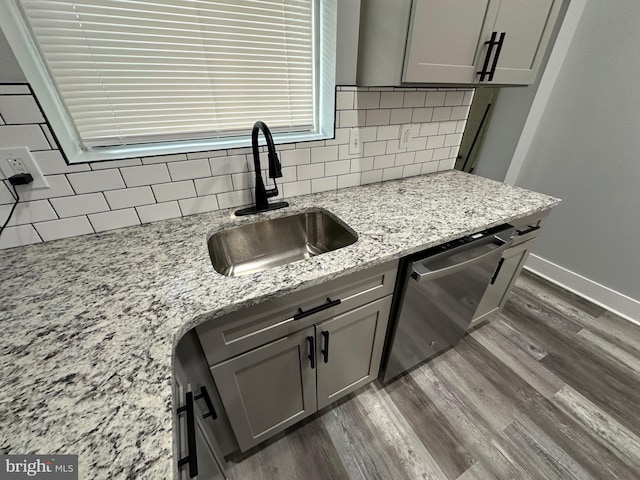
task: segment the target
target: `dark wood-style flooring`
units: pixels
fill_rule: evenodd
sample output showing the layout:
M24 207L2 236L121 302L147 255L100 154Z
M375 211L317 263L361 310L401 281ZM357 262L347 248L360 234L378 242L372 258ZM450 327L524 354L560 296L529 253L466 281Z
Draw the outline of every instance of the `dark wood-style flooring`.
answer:
M377 382L370 385L244 455L231 456L228 476L234 480L427 479L547 479L640 479L640 328L532 275L523 274L503 312L469 334L459 345L382 388Z

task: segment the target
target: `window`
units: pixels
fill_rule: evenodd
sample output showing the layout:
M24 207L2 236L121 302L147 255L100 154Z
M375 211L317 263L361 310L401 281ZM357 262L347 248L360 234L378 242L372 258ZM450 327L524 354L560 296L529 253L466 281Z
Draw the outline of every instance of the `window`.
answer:
M335 1L313 0L15 0L0 7L0 23L47 114L69 160L73 162L248 146L251 126L257 120L265 120L280 143L325 138L333 135L335 72Z

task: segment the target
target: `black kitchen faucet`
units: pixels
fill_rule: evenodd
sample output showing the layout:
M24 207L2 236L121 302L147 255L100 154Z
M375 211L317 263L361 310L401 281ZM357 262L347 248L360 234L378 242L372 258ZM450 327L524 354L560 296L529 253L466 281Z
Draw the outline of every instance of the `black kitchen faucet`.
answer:
M274 210L288 206L288 202L278 202L269 204L268 198L277 196L279 192L274 179L274 187L268 190L265 187L262 177L260 162L260 153L258 147L258 134L261 129L265 138L268 150L268 177L273 179L282 177L282 171L280 162L277 155L270 130L265 123L261 121L256 121L252 130L252 145L255 175L255 206L244 208L236 211L235 214L239 216L247 215L267 211Z

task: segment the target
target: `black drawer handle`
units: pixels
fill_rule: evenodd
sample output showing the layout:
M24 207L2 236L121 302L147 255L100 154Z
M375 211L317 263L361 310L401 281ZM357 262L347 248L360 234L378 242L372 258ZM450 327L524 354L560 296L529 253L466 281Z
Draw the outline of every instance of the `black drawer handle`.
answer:
M203 398L207 406L208 413L203 414L203 418L207 418L207 417L211 416L213 420L218 419L217 414L207 390L205 386L201 386L201 394L195 396L194 399L197 400Z
M488 69L490 59L495 43L497 32L493 31L491 37L489 41L484 42L484 44L489 46L488 50L486 54L482 70L477 72L480 76L481 74L480 81L484 81L486 76L490 73L487 69Z
M187 443L188 455L178 461L178 467L188 464L190 478L195 478L198 474L198 470L196 444L195 420L194 415L194 398L192 392L186 392L186 402L185 406L178 408L176 413L181 413L186 410L187 418Z
M491 279L490 283L492 286L495 282L498 276L504 262L504 258L501 258L493 275Z
M321 350L321 354L322 353L324 358L323 359L325 364L328 363L329 357L329 332L327 331L322 331L322 335L324 338L324 349Z
M315 341L314 336L307 336L307 340L309 344L309 349L310 353L307 358L309 358L310 362L311 369L315 369Z
M298 313L294 314L293 319L296 320L303 318L340 304L341 300L340 299L332 300L330 298L326 298L326 303L312 308L306 311L303 311L302 308L298 308Z
M522 236L537 230L541 228L538 224L537 226L529 226L526 230L520 231L522 230L516 230L516 234L519 236Z
M489 73L489 76L488 81L493 81L493 79L497 66L497 65L501 51L503 46L504 40L506 33L502 32L498 41L497 46L496 52L494 58L491 70Z

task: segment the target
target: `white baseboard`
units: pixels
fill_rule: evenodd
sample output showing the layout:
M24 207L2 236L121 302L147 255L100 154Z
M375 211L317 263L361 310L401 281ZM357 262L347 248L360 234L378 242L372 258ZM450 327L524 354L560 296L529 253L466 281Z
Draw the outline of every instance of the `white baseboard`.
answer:
M561 287L584 298L589 301L614 313L633 323L640 325L640 301L636 300L553 263L538 256L531 254L528 259L524 268Z

